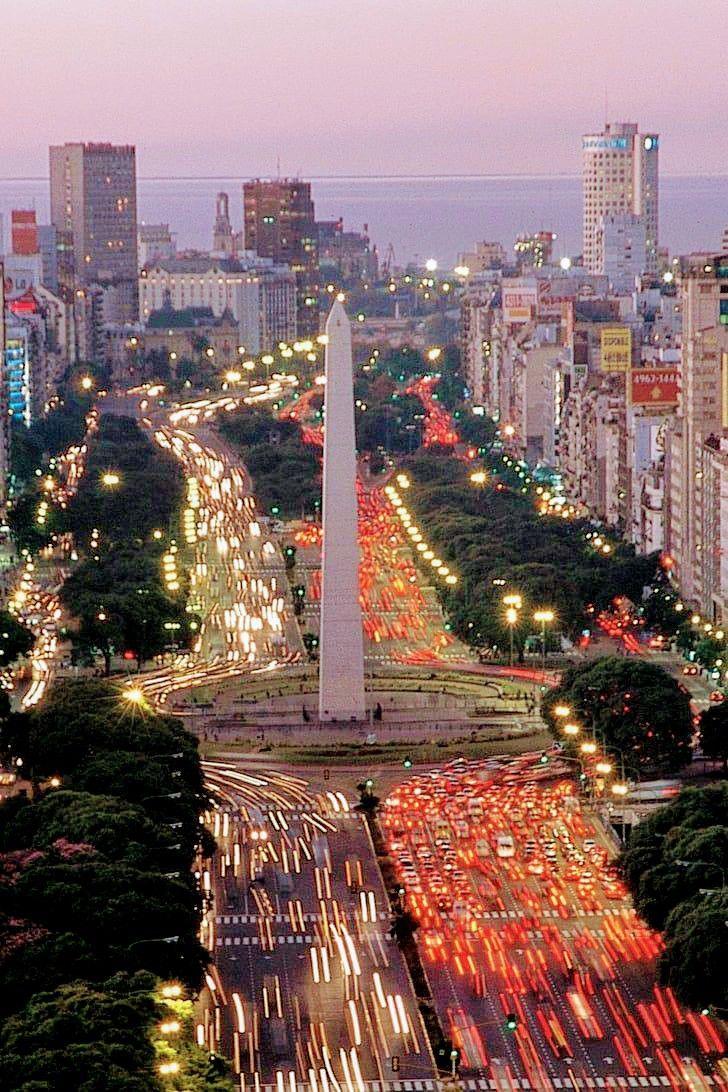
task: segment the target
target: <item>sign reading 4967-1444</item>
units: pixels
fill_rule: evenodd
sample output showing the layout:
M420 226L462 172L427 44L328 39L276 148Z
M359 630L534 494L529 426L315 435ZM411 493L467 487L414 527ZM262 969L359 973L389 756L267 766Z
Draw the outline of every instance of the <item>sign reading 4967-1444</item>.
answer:
M632 333L630 327L624 326L604 326L601 331L601 371L606 372L624 372L628 370L631 362L632 342Z

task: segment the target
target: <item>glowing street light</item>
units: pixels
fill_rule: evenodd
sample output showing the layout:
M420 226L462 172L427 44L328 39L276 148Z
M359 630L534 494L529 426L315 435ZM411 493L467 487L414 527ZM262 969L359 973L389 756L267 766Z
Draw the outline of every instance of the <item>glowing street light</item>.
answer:
M611 763L607 761L601 761L597 763L595 768L597 773L605 776L611 773L613 769L613 767Z
M569 716L571 712L570 708L568 706L561 704L554 706L553 711L554 716L561 718L564 718Z
M473 472L470 476L470 481L475 485L479 486L485 484L487 480L487 476L485 471L481 470Z
M107 471L102 476L101 480L103 485L109 488L113 488L119 485L121 481L120 475L114 471Z
M83 391L89 391L93 388L94 382L91 376L85 376L81 378L80 384Z
M514 662L514 628L518 621L518 610L515 605L511 605L506 608L505 618L510 631L510 659L508 660L512 669ZM518 596L512 596L508 597L504 597L504 603L509 599L520 600Z
M535 611L533 615L534 621L541 623L542 653L542 670L545 671L546 659L546 625L552 623L555 619L555 614L553 610L547 609L540 609Z
M125 690L123 694L124 699L134 705L141 705L144 700L144 694L140 687L132 687Z
M437 260L433 258L426 259L425 265L426 271L432 273L437 270L438 266Z
M579 734L580 730L581 730L579 725L571 722L567 723L563 726L563 730L566 735L573 737Z
M611 792L615 795L620 796L624 796L628 793L629 789L627 784L622 782L615 782L611 787Z
M593 741L586 741L582 743L580 749L583 754L591 755L597 752L597 744Z

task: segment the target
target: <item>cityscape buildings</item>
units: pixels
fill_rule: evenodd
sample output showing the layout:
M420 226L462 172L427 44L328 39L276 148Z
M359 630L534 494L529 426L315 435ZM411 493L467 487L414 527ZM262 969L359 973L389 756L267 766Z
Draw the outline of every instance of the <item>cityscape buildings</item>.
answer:
M109 143L68 143L50 148L50 185L51 221L59 232L69 233L72 243L75 273L80 285L102 285L105 291L105 310L110 321L134 321L137 313L137 226L136 155L134 146L116 146Z
M645 237L644 267L638 271L656 272L658 247L658 173L659 139L657 134L640 133L636 124L619 122L606 124L603 132L585 135L582 140L583 160L583 257L586 268L592 273L606 273L605 262L615 263L614 250L622 248L626 256L617 259L617 265L627 264L627 249L632 263L638 257L639 245L632 241L634 225L609 222L610 217L628 214L641 218Z
M297 284L297 320L299 337L313 337L319 332L319 298L318 231L316 225L310 182L289 178L268 180L257 179L244 183L244 231L245 247L278 265L285 264L295 273Z

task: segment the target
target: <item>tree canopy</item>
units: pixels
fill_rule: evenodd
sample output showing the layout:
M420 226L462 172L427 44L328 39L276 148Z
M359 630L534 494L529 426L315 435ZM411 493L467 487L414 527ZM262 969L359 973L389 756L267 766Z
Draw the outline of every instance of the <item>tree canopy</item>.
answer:
M691 760L692 721L689 696L676 680L659 665L636 659L612 656L584 663L566 670L557 686L548 691L543 700L543 715L555 736L562 739L553 710L560 703L572 709L574 719L595 734L609 753L623 760L627 776L637 776L650 772L661 773L678 771Z
M684 788L674 801L652 813L633 829L620 863L638 912L652 927L663 930L666 946L661 965L663 980L671 982L681 1000L693 1007L712 1005L728 1008L728 983L724 971L728 954L728 932L724 924L728 916L728 895L724 883L728 865L728 784L715 784L700 788Z

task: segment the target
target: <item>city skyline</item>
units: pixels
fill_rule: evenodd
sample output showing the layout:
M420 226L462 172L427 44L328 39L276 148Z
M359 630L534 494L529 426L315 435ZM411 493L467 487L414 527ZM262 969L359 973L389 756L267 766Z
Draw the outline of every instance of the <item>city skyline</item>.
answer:
M313 0L302 10L285 0L242 7L220 0L211 14L192 13L176 0L153 6L142 2L132 20L122 0L106 2L101 16L83 0L68 0L62 13L37 0L21 22L10 15L6 29L14 45L0 80L5 101L22 100L23 110L5 118L0 141L4 176L38 176L46 172L45 146L67 140L107 140L138 145L140 177L278 174L329 175L376 175L373 165L386 165L385 174L578 174L580 135L597 130L605 119L639 122L664 136L662 174L721 173L728 153L719 82L711 78L720 63L720 37L709 32L723 5L703 0L703 18L685 25L681 5L648 3L639 10L620 2L597 14L594 3L563 4L547 13L532 0L511 4L417 3L369 4L365 11ZM83 68L67 88L63 78L71 55L83 56ZM32 9L43 15L47 48L37 42ZM160 60L166 77L159 82Z

